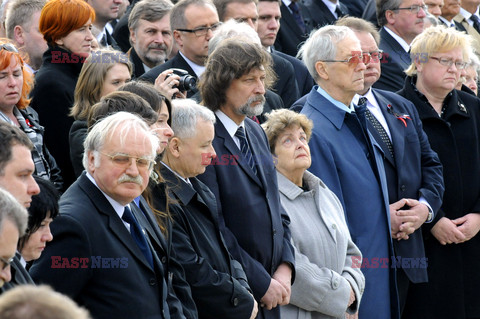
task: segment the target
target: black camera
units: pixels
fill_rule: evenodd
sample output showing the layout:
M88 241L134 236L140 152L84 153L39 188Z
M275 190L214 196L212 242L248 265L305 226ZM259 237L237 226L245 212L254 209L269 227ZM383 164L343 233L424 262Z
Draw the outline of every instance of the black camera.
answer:
M197 82L196 78L188 74L188 72L182 69L174 68L172 69L173 73L168 74L165 79L167 78L173 74L175 74L180 76L179 83L178 85L173 86L173 88L178 88L180 92L193 90L197 88L196 87Z

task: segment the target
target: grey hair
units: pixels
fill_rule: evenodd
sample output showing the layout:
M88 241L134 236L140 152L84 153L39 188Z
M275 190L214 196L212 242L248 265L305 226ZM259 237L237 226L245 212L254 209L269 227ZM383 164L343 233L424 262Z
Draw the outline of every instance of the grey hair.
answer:
M376 8L378 24L381 27L387 24L388 22L385 15L387 10L394 10L399 8L403 1L404 0L376 0Z
M0 187L0 229L2 228L5 220L9 220L15 225L19 232L19 237L22 237L25 233L27 226L28 218L28 214L26 209L8 192Z
M168 0L142 0L135 5L132 10L128 18L128 28L135 32L138 26L139 19L145 20L149 22L155 22L161 20L164 16L168 15L173 7L173 3Z
M474 51L473 47L471 47L470 49L474 52L471 52L469 57L470 59L468 62L466 67L473 67L478 74L480 70L480 60Z
M210 39L208 44L209 48L208 53L209 55L213 52L220 42L226 39L234 38L244 39L250 42L256 43L261 47L261 41L259 37L257 32L250 26L245 22L240 23L234 20L235 19L231 19L221 25L214 33L213 37Z
M47 0L15 0L9 4L5 14L5 20L6 36L10 39L14 39L14 30L16 26L20 26L26 29L30 29L32 21L32 17L36 12L41 11L45 4Z
M172 128L175 136L181 139L194 137L196 134L196 127L199 119L214 124L216 120L214 113L206 107L198 104L197 102L191 99L174 99L172 102Z
M335 26L329 25L312 32L309 37L299 51L297 57L302 58L311 76L317 81L318 77L315 67L316 62L324 60L334 60L337 52L337 44L347 38L355 39L358 43L358 40L353 31L349 28L345 26Z
M136 115L126 112L119 112L104 118L95 124L88 133L84 143L84 150L83 163L84 167L88 172L88 157L90 152L100 151L108 140L114 137L120 139L120 144L124 145L126 137L132 134L144 133L151 145L150 156L152 160L155 158L159 142L158 138L153 134L146 122ZM121 130L118 133L117 130Z

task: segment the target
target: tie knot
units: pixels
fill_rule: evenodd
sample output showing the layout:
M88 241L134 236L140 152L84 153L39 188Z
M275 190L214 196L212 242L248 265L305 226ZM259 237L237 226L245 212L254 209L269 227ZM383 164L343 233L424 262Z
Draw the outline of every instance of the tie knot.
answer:
M478 22L477 23L479 22L479 18L474 14L472 16L471 14L470 20L474 22Z
M246 138L244 128L241 126L239 126L235 134L235 136L238 136L236 137L244 139Z
M358 106L366 106L368 99L365 97L361 97L358 102Z
M299 11L298 5L294 2L292 1L288 7L293 11L291 12L298 13Z
M134 218L132 212L129 207L128 205L126 206L125 207L124 212L122 216L122 219L129 224L132 224L134 222Z

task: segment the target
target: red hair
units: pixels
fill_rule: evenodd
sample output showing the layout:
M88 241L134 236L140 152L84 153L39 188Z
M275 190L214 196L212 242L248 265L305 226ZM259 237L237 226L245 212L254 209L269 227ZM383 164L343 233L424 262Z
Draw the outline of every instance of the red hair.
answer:
M84 0L51 0L46 3L41 12L39 23L39 29L47 43L51 46L56 46L56 40L63 38L73 31L82 27L90 18L92 22L95 20L95 10Z
M29 106L30 101L29 96L30 92L33 87L33 76L31 72L24 66L24 60L18 52L12 52L2 48L0 51L0 70L5 70L10 64L13 57L22 68L23 80L21 96L19 100L16 105L20 109L24 109ZM0 45L8 43L12 46L11 42L7 39L0 39Z

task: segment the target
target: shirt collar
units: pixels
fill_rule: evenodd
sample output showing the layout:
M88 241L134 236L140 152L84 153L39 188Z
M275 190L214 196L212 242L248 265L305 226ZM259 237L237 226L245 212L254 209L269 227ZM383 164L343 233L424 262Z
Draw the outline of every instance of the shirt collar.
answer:
M192 69L197 77L198 79L202 75L205 70L205 66L202 66L195 63L190 60L180 51L178 53L182 56L187 63Z
M243 121L238 125L230 118L224 113L220 110L218 110L214 112L224 126L227 131L232 138L234 138L236 132L240 126L244 127L245 129L244 121Z
M389 27L384 26L384 29L400 44L405 51L406 52L408 52L410 49L410 45L403 39L393 31L388 28Z
M338 101L333 98L323 89L319 86L318 85L317 92L320 94L329 101L337 107L344 111L348 113L352 113L353 108L354 110L353 103L354 102L351 102L349 107L348 107L344 104Z
M88 171L86 174L86 175L93 184L98 188L108 201L119 217L122 218L125 208L125 206L119 203L109 196L101 189L100 188L93 177Z

